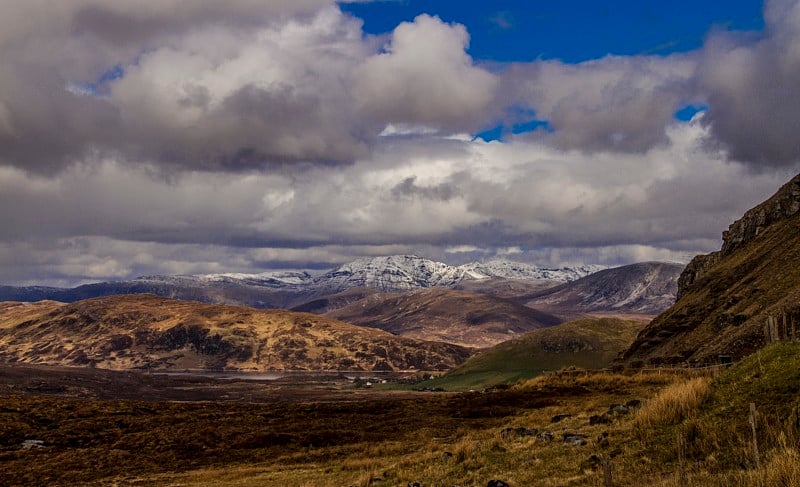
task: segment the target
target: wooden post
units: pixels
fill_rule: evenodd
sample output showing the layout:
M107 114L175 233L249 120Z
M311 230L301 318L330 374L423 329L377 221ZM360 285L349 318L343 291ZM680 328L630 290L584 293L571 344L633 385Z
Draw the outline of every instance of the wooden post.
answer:
M604 487L613 487L612 469L611 460L606 458L602 463L604 478Z
M753 452L755 463L756 469L760 468L760 459L757 436L757 424L758 414L754 403L750 403L750 411L749 420L751 427L753 436L752 441Z
M785 312L783 313L782 322L782 339L784 339L788 338L789 334L787 319L787 316Z
M682 433L678 433L678 449L679 471L679 477L678 479L680 487L685 487L688 485L685 464L685 452L686 444L685 439Z

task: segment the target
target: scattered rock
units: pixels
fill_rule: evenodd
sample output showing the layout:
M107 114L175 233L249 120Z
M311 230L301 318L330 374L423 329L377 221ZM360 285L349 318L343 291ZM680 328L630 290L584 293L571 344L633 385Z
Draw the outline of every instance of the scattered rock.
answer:
M585 435L573 433L563 433L563 442L575 446L582 446L587 444L587 436Z
M560 414L553 416L551 419L551 423L556 423L560 422L565 419L574 416L571 414Z
M424 487L424 484L420 483L422 482L415 481L413 482L411 482L407 483L407 487Z
M602 461L597 455L593 454L585 460L580 464L580 468L582 471L589 470L593 471L597 470L600 465L601 465Z
M44 448L44 440L26 440L22 442L22 449L25 450L30 450L36 448Z
M501 430L500 434L502 438L509 438L513 436L536 436L539 431L533 428L518 427L514 428L508 427Z
M44 440L29 439L23 441L21 445L21 449L26 450L44 448Z
M501 480L493 480L495 479L488 481L487 487L511 487L507 483Z
M441 456L443 461L446 461L450 459L454 456L452 452L446 451L444 451Z
M609 409L609 412L619 415L624 415L629 414L630 410L628 406L624 405L616 404L612 404Z
M548 431L544 431L536 436L536 442L549 442L554 440L554 435L553 433Z
M639 399L633 399L626 402L625 406L626 406L630 409L636 410L640 408L642 403Z
M600 448L607 448L609 445L609 434L608 432L604 432L598 436L596 440L597 446Z
M610 424L612 423L612 418L607 414L609 413L605 413L601 415L594 415L590 416L589 421L589 425Z

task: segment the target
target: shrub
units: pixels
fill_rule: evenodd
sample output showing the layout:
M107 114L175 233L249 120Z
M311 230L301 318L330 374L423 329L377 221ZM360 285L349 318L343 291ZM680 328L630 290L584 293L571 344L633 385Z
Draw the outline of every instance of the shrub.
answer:
M700 377L668 386L662 391L644 404L635 417L635 425L640 428L661 425L673 425L679 423L694 413L709 395L710 391L710 382L708 378Z

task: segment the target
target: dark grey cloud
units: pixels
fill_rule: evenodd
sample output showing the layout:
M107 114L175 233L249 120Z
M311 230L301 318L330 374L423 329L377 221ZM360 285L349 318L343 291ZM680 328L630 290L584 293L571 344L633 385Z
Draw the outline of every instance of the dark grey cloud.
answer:
M0 163L47 175L84 160L111 156L132 164L154 164L169 172L185 170L238 171L279 167L293 162L342 163L366 157L387 124L428 125L445 134L481 125L493 97L494 76L475 66L465 50L469 39L465 29L425 15L401 25L385 39L389 47L382 53L381 39L363 36L360 22L343 14L331 0L275 1L238 0L224 4L208 0L154 2L78 0L61 4L54 15L41 15L46 3L36 0L2 5L0 51L5 68L0 75Z
M697 69L696 80L710 108L705 120L709 124L714 139L729 150L731 158L765 168L790 165L800 160L800 141L797 136L800 131L800 51L797 47L800 43L800 2L785 0L772 0L765 3L765 30L757 36L718 31L711 34L703 51L703 58Z
M458 192L457 188L453 185L449 183L442 183L429 187L416 185L417 176L411 176L406 178L394 187L391 191L392 196L396 198L411 198L418 197L432 200L447 201L456 196Z

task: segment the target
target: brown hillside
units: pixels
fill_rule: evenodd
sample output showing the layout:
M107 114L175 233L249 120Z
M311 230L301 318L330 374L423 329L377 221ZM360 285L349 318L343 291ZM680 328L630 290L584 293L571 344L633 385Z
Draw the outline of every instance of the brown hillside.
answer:
M441 341L469 347L488 347L538 328L555 325L562 322L560 318L522 305L512 301L491 296L443 288L430 288L399 294L374 294L326 315L352 323L382 329L397 335L417 339Z
M769 342L764 328L769 318L775 319L775 329L781 337L800 333L800 206L800 176L796 176L767 201L749 211L723 234L724 243L720 251L697 257L689 264L679 279L679 299L676 304L658 317L640 333L633 345L624 353L623 359L628 365L671 363L708 363L718 361L718 355L746 356Z
M86 365L112 369L148 368L159 369L301 370L445 370L463 362L471 352L453 345L400 338L379 330L360 327L316 315L274 310L265 310L173 300L149 295L124 295L86 300L67 305L51 302L29 304L4 302L0 307L0 361L41 364Z

